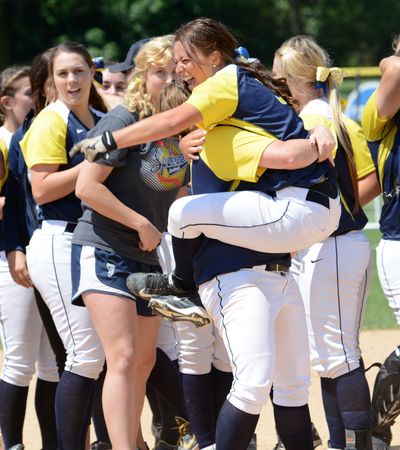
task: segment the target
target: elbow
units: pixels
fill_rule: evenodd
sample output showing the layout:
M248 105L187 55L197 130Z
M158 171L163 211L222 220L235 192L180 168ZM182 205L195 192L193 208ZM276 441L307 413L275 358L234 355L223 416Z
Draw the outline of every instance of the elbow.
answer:
M89 197L89 193L90 189L88 187L86 183L77 183L76 187L75 188L75 193L76 197L82 201L87 201Z
M48 196L45 191L42 191L38 189L34 189L33 187L32 191L32 195L37 205L41 205L49 202L48 197Z

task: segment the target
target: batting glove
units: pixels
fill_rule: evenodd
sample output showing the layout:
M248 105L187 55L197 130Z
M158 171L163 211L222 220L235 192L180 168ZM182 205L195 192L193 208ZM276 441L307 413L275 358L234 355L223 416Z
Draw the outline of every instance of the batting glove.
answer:
M107 157L108 152L112 151L117 149L117 145L110 131L105 131L102 135L92 138L85 139L79 142L73 146L69 153L71 158L78 153L82 153L88 161L93 162L100 158L103 154Z

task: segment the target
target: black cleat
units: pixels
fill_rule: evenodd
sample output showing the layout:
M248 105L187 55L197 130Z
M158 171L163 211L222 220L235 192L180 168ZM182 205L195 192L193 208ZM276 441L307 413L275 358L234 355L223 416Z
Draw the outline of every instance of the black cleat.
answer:
M173 295L184 296L192 293L195 291L190 291L177 287L174 282L172 275L172 273L168 274L154 273L131 273L127 279L127 287L131 293L143 299L148 300L153 296L164 295Z

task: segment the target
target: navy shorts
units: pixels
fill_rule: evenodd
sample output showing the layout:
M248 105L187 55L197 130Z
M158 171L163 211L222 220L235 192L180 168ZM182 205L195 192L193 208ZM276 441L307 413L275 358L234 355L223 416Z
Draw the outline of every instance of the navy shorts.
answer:
M84 305L81 295L86 292L98 292L104 294L116 295L122 297L135 301L138 315L145 316L153 316L152 310L148 306L148 302L131 294L126 285L127 277L132 273L142 272L147 273L158 272L162 272L160 265L152 265L140 262L120 255L116 253L90 246L76 244L72 244L71 266L72 282L72 303L83 307Z

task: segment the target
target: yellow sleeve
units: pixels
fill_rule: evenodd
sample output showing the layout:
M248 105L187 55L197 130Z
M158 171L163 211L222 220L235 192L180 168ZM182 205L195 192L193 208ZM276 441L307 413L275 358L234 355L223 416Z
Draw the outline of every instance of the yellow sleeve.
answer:
M365 107L363 111L361 123L363 129L367 140L372 142L379 140L383 137L385 128L387 124L390 120L390 118L379 118L378 114L378 110L376 102L376 90L368 100Z
M23 154L28 168L32 167L39 164L67 164L66 139L67 126L64 120L56 111L43 109L34 120L24 137L20 143Z
M201 114L203 118L202 123L196 125L201 128L209 129L234 114L238 104L238 84L236 66L232 65L217 72L214 76L209 78L194 89L190 97L186 102L196 108Z
M259 162L263 152L269 145L277 139L271 135L259 134L242 129L230 126L216 126L207 134L201 157L219 179L228 181L233 180L239 180L252 182L256 182L266 169L264 168L259 168Z
M372 158L363 129L354 121L349 118L345 117L345 122L346 126L353 148L358 180L361 179L375 171L374 164Z
M8 176L8 160L9 150L6 144L3 139L0 139L0 151L2 155L4 163L4 169L5 173L4 177L0 180L0 192Z

